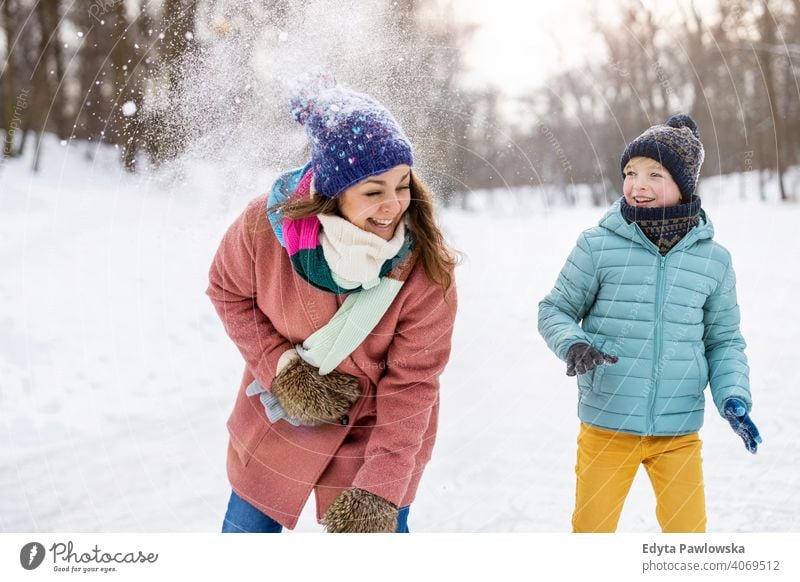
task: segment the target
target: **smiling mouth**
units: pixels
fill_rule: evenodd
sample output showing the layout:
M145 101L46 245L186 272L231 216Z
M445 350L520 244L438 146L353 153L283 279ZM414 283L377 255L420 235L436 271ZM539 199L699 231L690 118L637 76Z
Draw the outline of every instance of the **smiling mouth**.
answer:
M638 204L642 204L645 203L652 202L656 199L655 198L645 197L636 196L632 199Z
M394 219L381 219L369 218L368 221L370 223L374 226L380 229L384 229L388 228L394 224Z

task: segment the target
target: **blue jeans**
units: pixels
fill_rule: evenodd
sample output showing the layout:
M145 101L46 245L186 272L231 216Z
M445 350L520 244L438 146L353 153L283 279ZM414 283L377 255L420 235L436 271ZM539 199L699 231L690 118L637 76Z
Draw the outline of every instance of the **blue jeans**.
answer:
M232 490L223 524L222 533L278 533L282 532L282 526L276 521L243 499ZM398 509L398 525L396 533L409 533L407 522L410 506Z

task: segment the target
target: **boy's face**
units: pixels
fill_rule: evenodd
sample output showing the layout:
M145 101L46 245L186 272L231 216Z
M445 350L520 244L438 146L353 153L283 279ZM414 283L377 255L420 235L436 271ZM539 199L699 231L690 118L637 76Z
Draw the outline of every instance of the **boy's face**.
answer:
M624 172L623 193L628 204L633 206L653 208L674 206L680 203L681 195L679 188L668 171L654 159L643 157L634 157L625 165Z

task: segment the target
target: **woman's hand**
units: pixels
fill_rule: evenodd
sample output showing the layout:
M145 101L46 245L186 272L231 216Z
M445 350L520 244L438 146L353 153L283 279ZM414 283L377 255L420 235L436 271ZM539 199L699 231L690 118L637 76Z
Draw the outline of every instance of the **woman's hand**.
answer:
M287 416L306 426L316 426L329 423L338 423L340 419L360 397L360 390L358 381L355 377L335 371L323 376L319 375L318 370L300 358L296 358L284 367L273 381L271 392L277 399Z
M323 518L322 522L328 533L394 533L397 529L398 509L390 502L368 491L356 487L352 487L345 490L336 497Z

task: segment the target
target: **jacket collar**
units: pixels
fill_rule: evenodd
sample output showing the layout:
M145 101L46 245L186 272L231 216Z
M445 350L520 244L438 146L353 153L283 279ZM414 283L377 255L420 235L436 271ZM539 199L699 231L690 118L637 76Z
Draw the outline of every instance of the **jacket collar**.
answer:
M620 210L621 198L619 198L612 205L601 219L599 225L621 236L637 243L658 255L658 248L645 235L636 223L628 223L622 215ZM675 249L688 247L700 240L713 238L714 232L713 226L705 211L701 209L699 215L699 224L690 230L686 235L670 252Z

